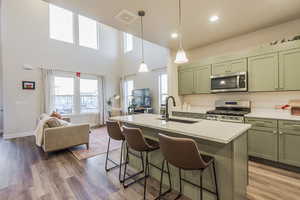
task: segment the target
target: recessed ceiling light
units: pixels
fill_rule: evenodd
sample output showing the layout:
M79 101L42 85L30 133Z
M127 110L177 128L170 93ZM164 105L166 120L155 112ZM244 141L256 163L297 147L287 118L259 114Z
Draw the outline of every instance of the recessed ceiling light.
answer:
M210 22L215 22L219 20L219 16L215 15L213 16L212 16L209 18Z
M174 39L178 38L178 33L173 33L172 32L171 37Z

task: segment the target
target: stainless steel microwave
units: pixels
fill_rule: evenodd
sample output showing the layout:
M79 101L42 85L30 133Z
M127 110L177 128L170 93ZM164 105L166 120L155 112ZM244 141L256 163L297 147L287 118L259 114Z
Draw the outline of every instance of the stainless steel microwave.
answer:
M212 93L223 92L245 91L249 90L248 89L247 78L247 72L240 72L238 73L225 75L215 76L211 76L211 91Z

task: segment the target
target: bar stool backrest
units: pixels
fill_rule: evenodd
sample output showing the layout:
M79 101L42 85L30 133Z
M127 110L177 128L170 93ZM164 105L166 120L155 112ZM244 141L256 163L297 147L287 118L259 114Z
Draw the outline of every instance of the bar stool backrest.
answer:
M143 137L141 129L137 128L130 128L123 126L123 133L125 137L125 139L130 148L136 151L142 152L140 151L145 151L149 150L149 148L146 142L144 137Z
M161 134L159 134L159 141L161 150L165 160L176 167L183 169L190 170L198 170L206 168L207 164L202 158L199 151L196 143L194 140L186 138L180 138L172 137Z
M107 130L110 137L115 140L123 140L125 139L122 133L119 123L116 121L106 121Z

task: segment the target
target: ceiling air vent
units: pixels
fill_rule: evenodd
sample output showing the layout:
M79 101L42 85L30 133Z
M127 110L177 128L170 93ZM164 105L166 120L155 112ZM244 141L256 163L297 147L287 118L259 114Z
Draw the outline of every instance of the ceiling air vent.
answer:
M137 15L134 14L127 10L123 10L114 17L119 21L128 25L132 23L137 19Z

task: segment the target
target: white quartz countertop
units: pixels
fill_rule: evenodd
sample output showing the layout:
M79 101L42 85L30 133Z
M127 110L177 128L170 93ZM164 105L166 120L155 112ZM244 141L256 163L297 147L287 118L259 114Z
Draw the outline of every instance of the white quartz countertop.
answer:
M196 123L190 124L183 123L177 122L160 120L161 116L154 114L139 114L135 115L131 115L114 117L110 118L110 119L128 123L129 124L141 126L160 130L180 134L187 136L225 144L229 143L239 136L246 132L247 130L251 128L250 124L233 123L227 122L222 122L209 120L187 119L190 120L197 121ZM181 119L186 119L188 118L183 118L175 117Z
M291 111L290 110L286 110L264 109L253 109L250 114L245 115L245 117L262 118L270 119L285 120L291 120L300 121L300 116L297 116L291 115Z

